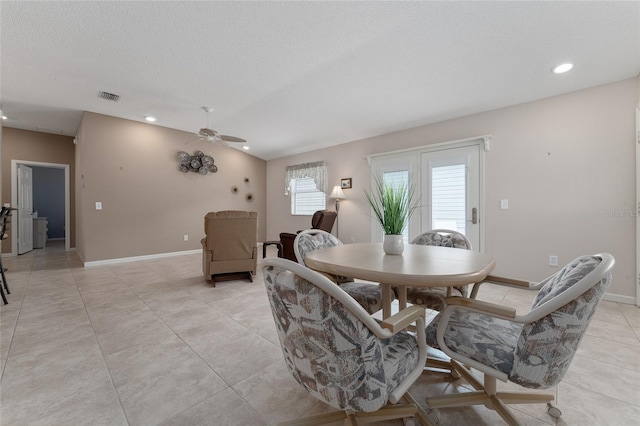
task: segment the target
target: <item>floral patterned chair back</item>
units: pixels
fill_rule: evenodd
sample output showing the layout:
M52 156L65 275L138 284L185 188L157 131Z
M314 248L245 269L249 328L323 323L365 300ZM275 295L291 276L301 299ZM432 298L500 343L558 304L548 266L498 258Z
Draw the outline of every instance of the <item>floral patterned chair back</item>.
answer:
M381 328L371 316L337 285L325 277L297 263L277 258L268 258L263 261L263 274L269 300L286 364L296 381L316 398L338 409L367 412L376 411L387 403L393 391L402 383L408 388L411 383L404 383L411 374L415 373L414 381L421 373L420 362L424 363L417 338L411 334L403 331L393 335ZM426 345L423 353L426 359Z
M338 246L343 244L338 238L327 232L319 230L305 230L298 234L294 243L294 249L296 256L298 262L304 265L304 259L309 252L322 248Z
M412 240L411 244L435 246L440 246L472 250L472 246L471 243L466 236L459 232L453 230L439 229L435 229L423 233Z
M547 403L548 413L555 418L561 416L561 411L551 404L555 396L551 393L497 392L496 381L511 381L523 387L533 389L546 389L557 385L566 373L582 338L611 280L611 270L615 262L612 255L605 253L578 257L549 278L538 283L490 277L485 282L510 286L510 280L517 288L538 291L529 312L521 315L513 308L486 302L478 302L468 299L450 299L448 304L427 327L426 338L429 345L440 349L451 357L451 362L461 375L475 383L476 392L444 397L438 396L427 398L426 403L431 408L456 407L483 404L489 400L489 407L494 409L510 424L519 424L505 404ZM484 374L484 387L470 375L469 368L475 368Z
M357 282L350 278L334 275L324 274L330 279L338 284L368 312L372 314L378 311L382 308L382 294L380 285ZM324 231L312 229L303 231L298 234L294 242L294 249L298 263L306 266L305 259L307 254L312 251L318 249L343 245L341 241L330 233Z
M533 322L525 324L520 332L515 351L512 369L508 379L527 388L547 388L558 384L567 371L579 344L611 280L611 273L607 273L598 281L593 283L579 296L568 301L561 307ZM530 313L535 313L537 309L544 309L545 303L563 297L564 293L578 283L584 284L583 279L593 272L603 262L599 256L582 256L567 265L561 270L546 280L533 302Z
M423 233L412 240L411 244L457 248L461 249L472 250L472 245L466 236L459 232L453 230L441 229L434 229ZM408 289L407 294L407 298L410 303L424 306L434 310L440 310L444 305L444 298L447 297L447 290L440 287L434 287L430 288L420 288ZM467 297L469 285L465 285L451 288L452 296L460 296Z

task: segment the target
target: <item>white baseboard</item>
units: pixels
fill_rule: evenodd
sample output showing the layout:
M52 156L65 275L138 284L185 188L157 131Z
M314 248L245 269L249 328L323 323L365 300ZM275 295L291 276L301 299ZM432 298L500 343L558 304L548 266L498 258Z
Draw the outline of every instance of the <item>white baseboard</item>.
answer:
M604 297L603 295L603 300L607 301L611 301L619 303L635 305L636 304L636 300L634 297L630 296L626 296L615 294L609 293L605 293Z
M150 255L136 256L131 257L110 259L95 261L83 262L84 267L90 267L132 262L144 260L158 259L162 258L186 255L201 253L203 249L195 249L193 250L182 251L176 252L162 253Z

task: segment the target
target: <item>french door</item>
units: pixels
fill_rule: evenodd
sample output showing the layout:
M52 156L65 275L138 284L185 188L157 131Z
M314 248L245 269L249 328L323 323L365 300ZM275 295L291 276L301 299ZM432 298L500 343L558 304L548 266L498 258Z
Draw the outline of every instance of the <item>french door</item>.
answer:
M421 228L422 232L432 229L446 229L455 230L467 236L475 250L479 250L481 246L480 233L480 217L482 212L480 202L481 177L480 172L480 145L469 146L425 152L421 153L421 196L423 207L421 221Z
M482 251L484 247L482 179L483 175L483 152L488 149L486 138L480 138L443 144L438 146L427 146L405 151L377 155L368 157L372 170L372 182L379 179L388 184L407 183L415 188L416 194L420 195L420 207L410 220L404 235L407 242L424 232L433 229L449 229L461 232L471 241L474 250ZM382 242L382 230L372 221L371 242Z

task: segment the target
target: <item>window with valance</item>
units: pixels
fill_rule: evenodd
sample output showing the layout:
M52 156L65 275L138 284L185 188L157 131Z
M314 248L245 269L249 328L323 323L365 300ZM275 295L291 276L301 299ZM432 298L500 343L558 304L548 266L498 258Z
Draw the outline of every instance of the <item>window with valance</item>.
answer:
M306 178L311 178L314 182L317 190L327 194L327 177L326 179L327 170L325 161L319 161L317 162L306 163L286 167L285 186L285 195L288 195L291 189L291 183L293 179Z
M285 195L291 194L291 213L294 215L312 215L315 211L324 209L326 205L326 193L327 189L326 176L326 163L322 161L317 162L300 164L287 167L285 181Z

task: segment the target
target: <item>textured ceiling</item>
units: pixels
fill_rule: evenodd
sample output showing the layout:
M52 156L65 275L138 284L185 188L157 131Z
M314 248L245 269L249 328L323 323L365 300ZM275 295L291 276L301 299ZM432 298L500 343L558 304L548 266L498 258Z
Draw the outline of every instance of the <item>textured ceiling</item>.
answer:
M0 96L6 126L75 136L83 110L139 121L147 114L158 117L157 125L194 132L208 124L202 106L214 107L211 126L220 132L248 139L251 154L266 160L595 86L637 76L640 72L640 2L107 2L0 2L1 35ZM576 63L573 72L556 77L549 70L563 60ZM101 90L122 96L116 104L97 97Z

